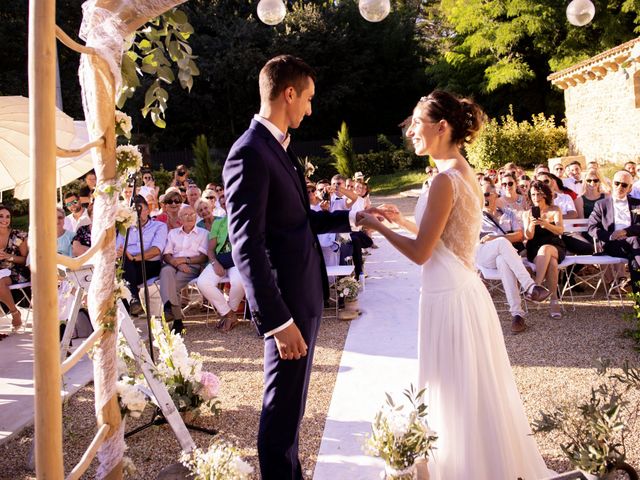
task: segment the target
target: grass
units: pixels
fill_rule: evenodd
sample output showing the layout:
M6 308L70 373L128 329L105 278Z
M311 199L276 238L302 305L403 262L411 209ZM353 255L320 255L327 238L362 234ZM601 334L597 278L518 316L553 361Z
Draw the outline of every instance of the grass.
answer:
M413 170L409 171L404 171L396 172L392 174L380 175L372 177L369 182L369 186L372 194L377 195L391 195L396 194L402 191L421 187L426 177L424 170Z

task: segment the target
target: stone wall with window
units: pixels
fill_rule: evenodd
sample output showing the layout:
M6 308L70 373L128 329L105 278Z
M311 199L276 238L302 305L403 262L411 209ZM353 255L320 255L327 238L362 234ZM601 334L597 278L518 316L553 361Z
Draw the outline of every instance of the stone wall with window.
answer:
M549 80L556 86L564 90L565 104L570 155L584 155L587 161L607 162L621 164L630 160L640 163L640 37L635 39L550 76Z

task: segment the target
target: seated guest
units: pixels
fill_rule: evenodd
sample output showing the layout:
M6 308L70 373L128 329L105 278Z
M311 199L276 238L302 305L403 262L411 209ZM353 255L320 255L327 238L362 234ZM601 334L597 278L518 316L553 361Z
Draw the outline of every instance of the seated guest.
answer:
M70 211L65 220L64 229L76 233L80 226L91 224L91 219L88 214L86 209L81 205L78 194L74 191L68 191L64 198L64 206Z
M173 321L172 331L180 334L183 330L183 317L179 292L192 280L199 276L202 266L208 259L207 254L208 232L196 226L196 212L190 205L184 205L180 210L179 215L182 226L169 231L163 257L164 264L160 272L160 293L163 304L163 316L167 322Z
M176 187L180 188L181 187L185 188L186 193L186 187L193 181L189 177L189 171L185 165L181 164L182 165L178 165L174 173L174 176L170 185L172 187Z
M132 315L139 315L144 311L140 302L138 285L143 284L142 269L142 264L144 260L146 276L148 280L159 275L161 264L161 256L167 240L167 229L164 223L149 218L149 207L144 197L137 195L135 199L135 205L140 207L140 219L142 230L144 252L141 251L140 238L137 223L130 227L126 248L126 253L124 257L122 266L124 271L123 277L131 294L132 299L129 310ZM125 236L118 234L116 241L117 256L123 256Z
M573 191L564 187L562 180L550 173L544 173L537 176L544 183L549 185L554 196L553 204L561 209L563 219L575 219L580 218L578 214L578 206L581 201L576 202L570 197L569 193L575 195ZM562 239L568 251L578 255L588 255L592 254L594 250L592 241L578 232L562 233ZM575 266L570 269L571 273L579 271L583 267L579 266Z
M228 237L228 220L226 215L214 220L209 234L208 255L209 263L200 275L197 282L198 288L202 294L214 307L220 316L217 328L227 332L236 326L239 322L235 312L244 296L244 289L238 269L233 264L231 253L232 246ZM229 277L230 286L228 302L219 287L220 280L226 276ZM219 196L218 200L222 208L226 208L226 202L224 194Z
M600 174L597 170L591 169L586 172L585 176L583 193L576 202L579 218L589 218L596 202L605 198L608 194L608 190Z
M592 213L589 218L589 232L598 242L606 255L627 259L631 276L633 293L638 293L640 289L638 285L640 278L640 200L629 196L632 186L633 178L628 171L623 170L615 173L613 180L613 188L611 196L596 202Z
M574 161L567 165L566 172L566 178L563 179L563 185L572 190L579 196L583 193L583 187L582 170L580 162Z
M214 217L210 201L205 199L199 198L195 204L195 209L197 216L201 219L197 222L196 226L210 232L214 219Z
M518 177L518 193L524 195L527 199L528 197L529 188L531 183L531 178L524 174Z
M536 176L536 180L540 181L548 186L552 192L553 200L553 204L561 209L563 217L569 219L577 218L577 212L574 201L570 195L562 191L563 187L562 181L556 176L550 173L543 172Z
M516 181L512 174L508 173L502 176L500 185L501 187L501 193L500 198L497 199L496 204L497 208L502 210L509 209L519 212L526 210L529 208L527 197L518 193L517 188Z
M545 173L550 173L549 167L547 165L543 164L537 164L534 169L534 177L538 175L540 173L547 172Z
M561 318L562 314L558 302L557 292L558 278L558 265L564 258L566 254L566 248L560 236L563 232L563 217L560 208L552 204L553 199L551 190L546 183L539 181L533 181L529 191L530 202L534 206L523 215L524 227L524 234L526 241L526 254L529 261L535 263L536 269L535 282L541 286L546 277L547 287L551 294L550 314L552 318Z
M73 257L77 257L85 253L91 246L91 234L92 224L87 224L89 225L84 225L79 228L74 237L72 243L72 253ZM93 204L91 204L87 210L87 212L92 219Z
M187 188L187 200L189 205L195 210L195 204L198 199L200 199L202 191L194 184L190 184Z
M7 307L12 318L12 329L16 333L22 325L21 312L17 309L12 292L9 288L12 284L23 283L29 281L30 277L30 272L26 264L28 252L27 237L27 233L11 228L11 221L12 215L10 210L5 205L0 205L0 301Z
M125 185L123 188L122 193L122 198L120 202L123 206L127 206L127 207L131 205L131 200L133 196L133 186L129 185Z
M565 169L564 165L560 162L555 162L551 168L551 173L552 173L557 177L561 179L563 179L565 174Z
M631 175L633 180L632 189L629 195L635 198L640 198L640 180L637 176L637 166L635 162L631 161L627 161L624 166L624 170L628 171Z
M72 257L72 243L74 238L76 234L74 232L70 231L64 229L65 217L64 209L57 207L57 253L68 257Z
M476 261L479 266L498 270L500 275L512 318L511 331L518 334L526 329L518 282L522 291L526 292L527 298L534 301L541 301L549 297L549 291L535 283L524 266L521 258L513 244L522 244L523 236L520 221L513 210L509 209L503 212L496 207L497 194L489 177L485 177L482 184L485 200L484 199L483 219L480 236L480 242L476 254Z
M90 189L87 185L84 185L79 188L78 193L80 203L84 208L88 208L93 202L93 198L92 193Z
M371 208L371 203L369 191L368 183L363 180L355 180L354 187L353 191L364 200L363 208Z
M179 212L183 203L179 190L173 189L168 189L164 196L162 203L163 207L163 213L159 214L155 219L166 224L168 230L179 228L182 224L179 217Z
M86 185L89 189L91 196L95 191L97 183L97 178L94 170L92 168L92 170L85 174L85 175L83 179Z

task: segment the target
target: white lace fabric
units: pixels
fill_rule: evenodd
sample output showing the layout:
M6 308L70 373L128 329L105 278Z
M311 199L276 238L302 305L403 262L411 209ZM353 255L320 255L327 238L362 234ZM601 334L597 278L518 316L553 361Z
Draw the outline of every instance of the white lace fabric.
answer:
M454 193L452 209L440 239L446 247L469 269L475 271L475 251L477 246L482 220L481 212L482 206L480 189L478 185L469 183L457 169L451 168L440 173L447 176L451 181ZM427 191L420 199L416 207L416 221L419 226L429 201Z

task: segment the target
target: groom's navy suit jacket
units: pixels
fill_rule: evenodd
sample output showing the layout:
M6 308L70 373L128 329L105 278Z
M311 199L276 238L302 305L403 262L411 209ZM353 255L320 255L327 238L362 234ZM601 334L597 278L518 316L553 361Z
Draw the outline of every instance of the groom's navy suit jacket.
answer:
M233 145L226 161L223 173L233 260L242 277L254 322L261 334L274 329L293 318L297 325L309 318L321 318L323 305L323 291L327 291L326 273L323 258L316 234L350 231L348 211L318 212L310 210L303 168L289 148L286 152L264 125L252 119L250 127Z

